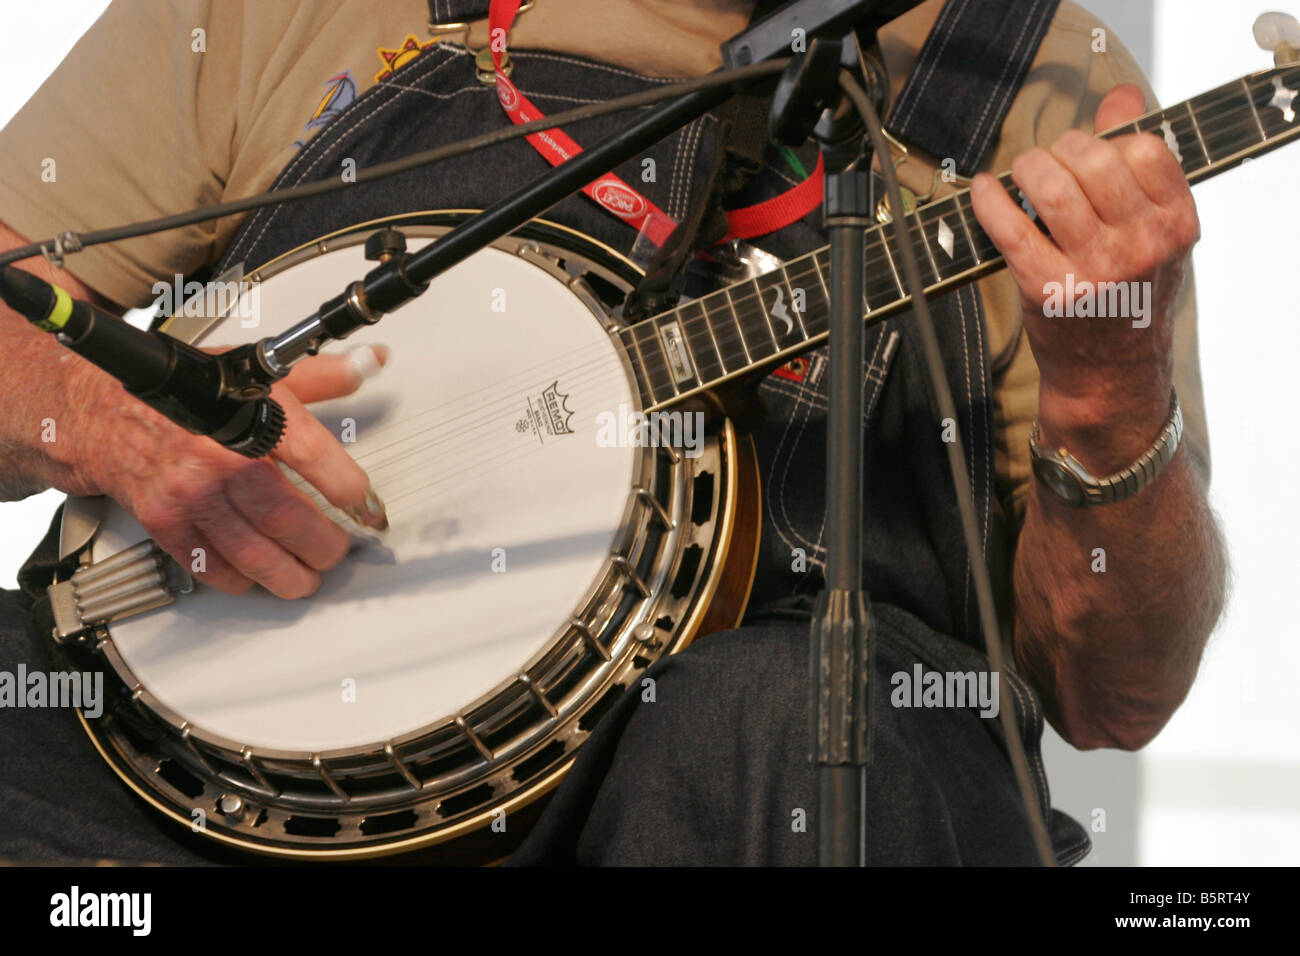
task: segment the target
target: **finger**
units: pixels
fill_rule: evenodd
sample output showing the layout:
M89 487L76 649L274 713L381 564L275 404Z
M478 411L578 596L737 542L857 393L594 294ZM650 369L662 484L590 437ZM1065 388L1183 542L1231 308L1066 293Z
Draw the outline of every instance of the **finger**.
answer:
M1034 148L1020 155L1012 163L1012 178L1029 200L1038 216L1050 231L1052 239L1063 253L1086 248L1102 229L1102 224L1095 210L1072 173L1052 154L1042 148Z
M282 383L304 404L345 396L354 393L365 380L378 373L389 359L390 349L383 345L362 345L343 353L319 355L306 358L295 366Z
M280 390L278 385L273 392L280 400L287 416L284 436L274 452L275 457L289 466L318 490L332 504L372 527L382 531L387 528L387 517L382 503L371 487L370 479L330 431L305 409L292 394Z
M1135 84L1122 84L1111 89L1103 98L1095 114L1094 129L1098 134L1111 129L1132 122L1144 113L1146 109L1144 92Z
M1119 137L1114 142L1143 192L1157 205L1168 206L1191 201L1191 191L1181 166L1167 145L1157 135L1146 133Z
M305 597L315 592L320 586L319 574L304 565L282 547L253 528L230 503L223 487L197 502L190 513L195 525L212 543L219 554L242 575L259 584L276 596L287 599Z
M1064 259L1058 249L1033 223L1021 208L1011 198L1001 183L989 174L981 173L975 177L971 187L972 205L980 224L1005 258L1009 269L1015 277L1022 290L1040 290L1050 281L1057 281L1066 270Z
M149 528L151 538L184 569L205 584L231 595L245 594L255 583L242 574L223 558L207 537L190 523L186 522L182 525Z
M1101 221L1109 225L1119 225L1132 220L1149 199L1129 167L1124 154L1114 143L1092 137L1078 130L1071 130L1060 137L1052 147L1051 153L1071 174Z
M228 478L226 484L227 496L236 509L260 532L278 543L307 566L317 571L327 570L340 562L346 555L350 540L348 534L334 522L328 519L302 491L292 485L278 466L268 461L250 462Z

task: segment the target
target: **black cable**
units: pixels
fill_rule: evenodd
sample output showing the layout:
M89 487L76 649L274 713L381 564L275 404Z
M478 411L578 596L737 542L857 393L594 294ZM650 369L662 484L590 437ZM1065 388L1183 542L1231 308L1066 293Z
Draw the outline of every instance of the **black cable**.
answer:
M864 121L880 162L892 214L890 218L929 376L932 382L939 419L958 420L913 246L906 232L904 206L890 150L871 99L851 73L842 70L839 83ZM972 571L986 654L1001 686L1005 667L988 568L979 543L972 487L960 434L955 434L953 442L945 442L969 563ZM1023 741L1014 720L1012 708L1002 707L999 711L1012 767L1029 819L1029 825L1037 851L1043 866L1056 866L1042 808L1031 783Z
M790 60L785 58L712 73L703 77L573 109L521 125L515 125L360 170L352 183L334 178L304 185L271 191L170 216L82 234L66 233L0 254L0 267L55 250L57 241L62 243L66 254L87 247L167 231L250 211L267 206L309 198L395 175L558 126L580 123L614 113L643 107L698 91L734 84L739 88L759 79L780 74Z

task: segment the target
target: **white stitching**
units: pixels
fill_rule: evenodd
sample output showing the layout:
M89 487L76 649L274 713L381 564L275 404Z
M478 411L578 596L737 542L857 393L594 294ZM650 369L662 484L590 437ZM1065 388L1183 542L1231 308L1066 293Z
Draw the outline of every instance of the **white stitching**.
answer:
M869 400L864 409L863 424L864 430L868 427L880 394L887 378L900 334L897 330L891 328L892 322L887 321L881 325L876 347L864 375L864 386L866 381L873 381L876 385ZM825 551L822 544L826 523L826 512L824 509L815 546L818 550ZM885 345L885 355L881 365L877 365L876 357L879 353L882 341ZM885 334L887 329L889 333L887 340Z
M990 428L991 414L982 414L981 418L985 438L984 455L982 455L984 495L981 500L984 505L982 552L987 560L990 529L989 524L991 516L991 498L992 490L990 486L992 469L990 462L993 444ZM972 308L977 320L974 324L981 361L985 351L983 340L983 322L979 321L981 314L973 287L967 287L971 295ZM988 401L987 382L982 374L979 379L979 392L982 406Z
M899 129L905 127L910 120L921 100L941 56L948 43L955 31L949 31L942 34L943 38L938 48L931 56L922 75L917 78L917 86L909 93L913 97L907 105L906 111L898 120ZM968 0L958 0L945 5L933 30L938 30L942 27L946 29L945 19L956 19L968 4Z
M1040 748L1033 748L1038 756L1038 761L1030 761L1028 752L1030 748L1026 745L1026 761L1033 764L1036 778L1035 782L1042 809L1045 815L1050 804L1050 796L1048 785L1042 765ZM1024 714L1024 720L1019 728L1022 736L1022 745L1025 745L1031 729L1035 726L1030 723L1030 714L1037 715L1037 708L1032 692L1028 694L1029 705L1020 708ZM1021 704L1023 699L1020 691L1013 679L1007 679L1006 684L1015 696L1017 704ZM1010 741L1006 741L1006 746L1010 748Z
M669 84L678 83L682 81L669 78L661 78L648 76L631 71L612 67L602 63L555 54L520 51L511 55L517 62L526 59L543 59L599 69L612 74L625 76L648 82L660 84Z
M963 365L968 410L973 408L973 400L971 394L971 383L968 338L966 329L967 321L961 293L955 297L961 322ZM969 609L971 570L969 557L967 553L965 567L965 576L963 580L963 621L970 627ZM972 473L974 470L974 450L973 445L968 448L968 467ZM996 635L987 635L988 640L996 639Z
M442 100L452 99L462 94L478 92L491 95L493 90L481 84L477 84L460 88L451 93L436 93L425 89L389 82L385 84L391 88L419 94L433 99ZM595 102L593 101L581 101L585 102Z
M702 128L701 124L693 122L688 127L677 134L680 144L675 157L670 175L668 203L668 215L680 221L686 213L678 211L679 207L687 205L685 201L678 203L683 194L690 191L687 184L690 180L689 172L690 166L686 161L687 152L694 147L699 132ZM683 163L687 163L685 175L682 171Z
M695 181L694 168L702 146L705 123L697 123L692 126L690 143L689 147L690 155L682 172L683 187L677 219L684 219L688 213L691 197L692 187Z
M792 414L773 453L767 481L770 495L775 492L772 514L773 526L783 543L791 547L801 546L809 551L809 559L818 566L825 565L813 555L826 552L821 543L824 536L826 516L824 509L816 540L810 540L796 528L786 505L787 478L795 456L795 451L808 424L813 410L823 411L827 409L827 401L820 391L811 391L807 380L796 385L793 390L778 377L768 376L763 383L764 390L786 395L796 401L796 412L807 412L798 433L790 442L790 449L779 479L775 474L796 416ZM869 418L888 373L888 365L880 366L877 361L886 338L894 339L899 333L884 334L888 327L887 323L881 325L874 348L863 377L862 387L865 394L869 382L875 386L865 404L864 421Z
M995 102L999 103L998 112L1002 111L1002 104L1006 103L1014 91L1009 84L1003 85L1008 73L1019 60L1019 50L1029 31L1030 27L1035 21L1035 14L1040 5L1039 0L1035 0L1028 15L1023 22L1011 51L1004 63L1003 68L994 86L994 92L1002 87L1003 93L991 95L981 113L971 138L961 156L961 165L965 168L977 144L981 142L983 129L992 107ZM989 140L996 131L990 129Z
M346 129L337 129L332 125L321 133L330 133L330 140L325 140L318 136L308 144L313 147L320 143L320 153L304 171L294 180L293 185L297 185L324 159L330 148L326 143L335 143L375 116L399 102L406 92L400 88L398 93L381 105L358 119ZM245 241L251 234L251 228L244 229L244 236L237 245L227 252L227 261L236 261L241 249L256 247L283 206L272 207L256 237L250 242ZM304 160L309 150L305 147L289 164L276 180L285 184L294 173L294 167ZM432 67L426 76L430 77L446 66L456 61L460 54L453 53L435 65L436 58L431 56L426 59ZM376 84L366 95L374 91L386 89L384 84Z

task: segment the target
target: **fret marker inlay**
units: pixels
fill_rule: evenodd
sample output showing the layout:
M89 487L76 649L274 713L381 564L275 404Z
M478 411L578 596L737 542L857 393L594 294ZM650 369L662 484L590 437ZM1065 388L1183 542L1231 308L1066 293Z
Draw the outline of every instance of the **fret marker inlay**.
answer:
M1269 104L1282 110L1285 121L1291 123L1296 119L1296 113L1293 104L1297 96L1297 91L1284 87L1280 76L1274 76L1273 85L1276 91Z
M954 234L945 221L941 218L938 222L937 231L937 242L946 254L950 260L954 257Z
M776 292L776 300L770 312L771 317L781 322L786 326L781 334L783 337L792 334L794 327L794 323L788 312L784 300L782 288L778 285L775 290Z
M1183 157L1180 150L1178 140L1174 132L1170 121L1166 119L1161 124L1165 143L1181 165L1183 162Z

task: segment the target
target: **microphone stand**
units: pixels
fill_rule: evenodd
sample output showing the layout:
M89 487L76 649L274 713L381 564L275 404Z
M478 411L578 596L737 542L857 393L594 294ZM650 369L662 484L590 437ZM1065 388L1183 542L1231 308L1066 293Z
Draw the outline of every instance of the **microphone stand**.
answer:
M810 633L810 758L818 770L818 861L823 866L864 866L866 859L866 767L871 758L870 675L872 648L870 601L862 585L863 406L865 233L873 226L870 175L872 151L861 118L837 85L841 69L852 72L878 103L882 103L889 87L874 38L876 29L888 20L860 22L842 41L818 41L803 59L787 69L772 105L773 139L791 146L813 136L820 145L826 172L824 214L830 245L830 278L826 589L819 596ZM860 56L857 34L872 37L871 58Z

